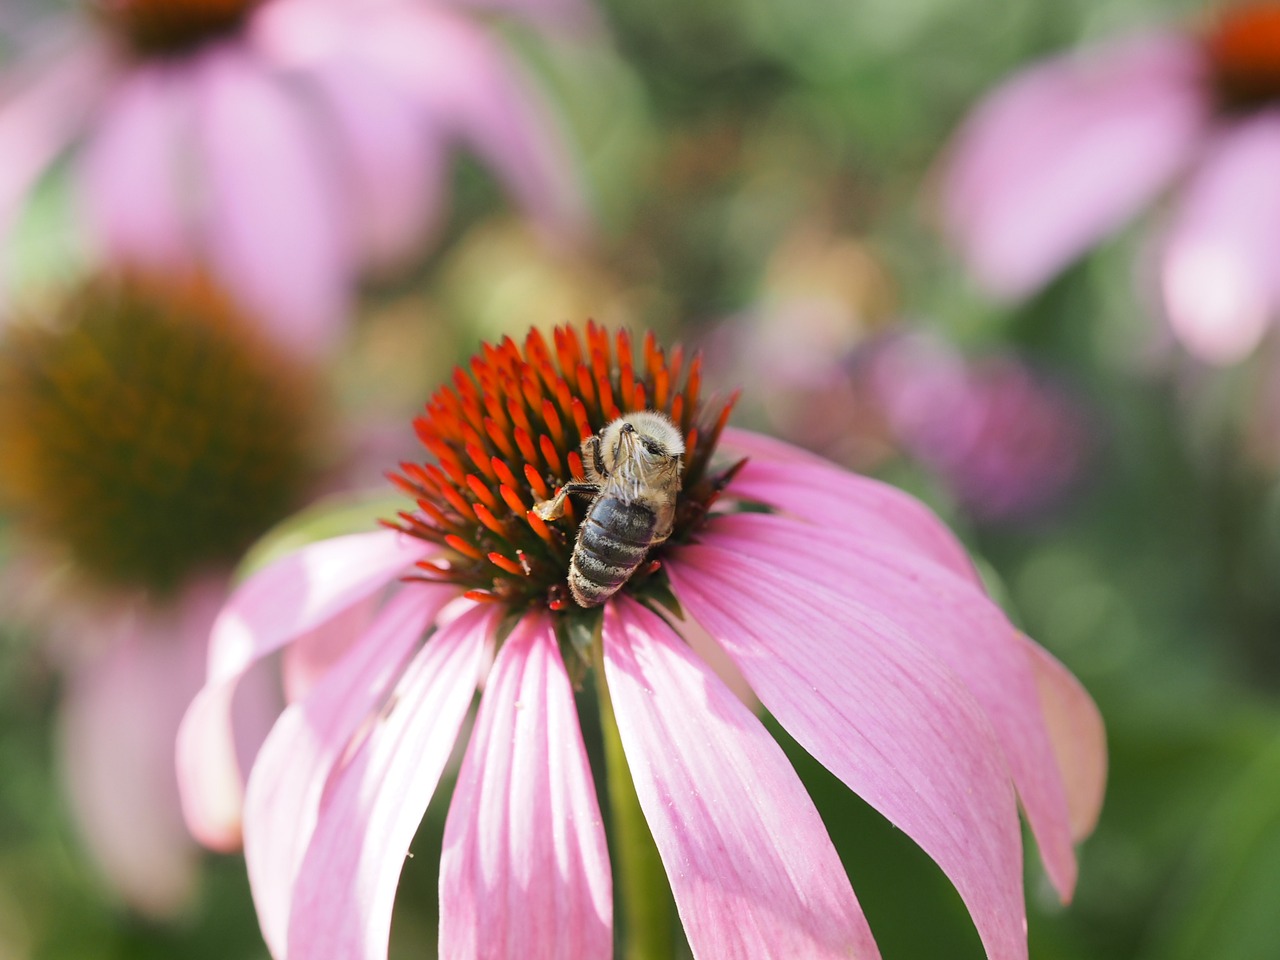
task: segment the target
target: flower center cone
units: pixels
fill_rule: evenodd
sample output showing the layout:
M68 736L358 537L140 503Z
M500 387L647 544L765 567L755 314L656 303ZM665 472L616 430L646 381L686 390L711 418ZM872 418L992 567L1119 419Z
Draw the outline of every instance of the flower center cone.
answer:
M95 0L93 7L125 36L134 50L143 55L160 56L181 54L210 41L234 32L248 15L263 0Z
M676 504L675 527L666 542L655 548L622 588L633 593L662 588L661 552L689 539L703 522L711 505L736 468L713 469L712 456L735 399L706 405L701 398L701 358L695 355L686 365L682 349L663 352L649 334L637 356L627 331L611 334L592 322L583 336L571 328L556 328L552 345L535 329L521 347L508 337L495 347L486 344L466 369L455 368L452 384L437 391L413 426L435 462L405 463L389 479L417 501L417 512L403 512L387 525L442 546L442 553L419 564L421 579L459 585L471 599L504 603L516 611L539 606L560 612L577 609L565 583L579 526L590 503L570 499L564 517L546 522L532 509L570 481L584 476L580 444L622 414L651 409L667 414L685 437L683 484Z
M1205 47L1211 69L1212 80L1220 101L1229 109L1255 109L1280 102L1280 3L1251 3L1228 8L1221 13L1205 38Z
M140 586L156 594L168 593L198 568L233 562L262 532L297 506L310 481L310 411L314 402L311 377L258 338L217 288L200 277L157 279L134 275L93 280L65 300L52 317L18 319L0 342L0 501L39 539L63 550L81 571L109 584Z

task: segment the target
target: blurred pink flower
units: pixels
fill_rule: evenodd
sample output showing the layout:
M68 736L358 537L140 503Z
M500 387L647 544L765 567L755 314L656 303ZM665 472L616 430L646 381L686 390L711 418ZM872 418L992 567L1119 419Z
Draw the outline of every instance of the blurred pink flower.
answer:
M770 713L812 754L924 848L955 883L993 960L1027 957L1018 800L1026 812L1052 882L1066 900L1077 878L1073 842L1093 828L1106 769L1101 723L1090 698L1064 668L1012 627L983 591L962 548L926 508L902 493L765 436L723 429L730 407L699 403L700 365L647 341L636 358L629 338L589 327L585 344L571 331L488 348L433 397L415 427L438 464L402 464L397 483L416 498L420 512L403 514L395 529L317 542L262 570L239 587L213 626L207 684L189 708L179 736L179 776L189 825L204 842L222 849L243 840L263 934L274 957L384 960L399 872L478 689L484 690L447 819L439 884L441 957L612 957L612 881L603 827L575 707L573 681L592 662L601 667L635 786L695 957L878 957L877 949L835 850L802 784L764 727L681 637L687 624L717 640ZM686 434L685 473L673 535L600 611L579 609L564 589L573 523L545 524L529 507L578 470L577 443L626 408L665 410ZM306 635L342 656L293 697L254 762L245 793L227 735L231 696L246 668ZM720 439L743 466L712 466ZM677 597L683 616L661 611L666 590ZM386 599L369 624L363 605Z
M58 711L58 758L69 804L83 845L115 896L139 912L156 919L172 917L190 906L197 888L199 847L193 843L182 819L172 755L177 728L185 708L200 687L209 628L230 590L228 577L207 575L191 580L176 597L158 603L138 594L91 594L82 583L60 582L55 565L25 549L0 581L8 614L29 620L65 680ZM240 692L235 741L238 756L250 760L267 733L281 698L267 671L259 669Z
M420 248L440 222L445 203L449 148L459 143L480 156L535 219L549 229L574 232L586 219L565 147L535 86L493 32L468 13L473 4L415 0L102 0L0 76L0 238L7 237L40 176L69 149L79 212L92 245L111 258L147 265L208 264L284 344L314 352L334 343L359 267L392 265ZM573 0L496 0L494 5L541 18L574 19Z
M1175 332L1191 352L1212 363L1232 363L1249 353L1280 312L1280 101L1280 3L1262 2L1227 7L1204 33L1166 31L1114 41L1048 61L1016 76L981 104L960 130L944 163L941 200L944 225L978 280L994 293L1013 300L1028 295L1175 182L1180 189L1155 251L1155 277L1159 300Z
M898 332L864 345L854 364L855 378L869 393L868 401L880 410L892 436L908 454L934 472L959 504L977 519L985 521L1025 521L1040 517L1057 505L1082 480L1094 444L1087 409L1068 389L1044 376L1010 353L967 359L939 338L922 333Z
M284 350L271 346L206 278L135 274L97 279L66 297L52 316L14 318L0 332L0 496L11 553L0 578L0 610L27 623L66 684L60 706L60 758L70 806L89 854L117 895L133 908L155 917L168 917L188 906L197 880L198 851L182 821L172 754L179 720L201 684L208 632L230 589L232 570L243 549L302 502L318 474L309 423L319 398L310 375ZM244 689L239 755L251 758L280 706L278 685L262 675Z

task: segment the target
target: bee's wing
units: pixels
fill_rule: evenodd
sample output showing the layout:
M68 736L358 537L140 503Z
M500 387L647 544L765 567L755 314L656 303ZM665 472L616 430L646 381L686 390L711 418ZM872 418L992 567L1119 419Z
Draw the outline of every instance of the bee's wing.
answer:
M634 457L627 457L617 464L601 490L601 496L614 496L626 502L634 502L640 500L646 485L646 478L642 467Z

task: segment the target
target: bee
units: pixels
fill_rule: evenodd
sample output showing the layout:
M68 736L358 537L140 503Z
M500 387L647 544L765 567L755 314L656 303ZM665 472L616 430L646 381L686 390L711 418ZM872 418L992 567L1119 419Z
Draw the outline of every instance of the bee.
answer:
M665 541L672 534L677 496L681 488L682 457L686 445L678 427L665 414L648 410L622 415L580 444L586 478L565 483L551 499L535 504L535 513L545 521L562 516L566 495L591 495L593 499L578 530L567 582L574 600L583 608L601 605L628 581L651 548Z

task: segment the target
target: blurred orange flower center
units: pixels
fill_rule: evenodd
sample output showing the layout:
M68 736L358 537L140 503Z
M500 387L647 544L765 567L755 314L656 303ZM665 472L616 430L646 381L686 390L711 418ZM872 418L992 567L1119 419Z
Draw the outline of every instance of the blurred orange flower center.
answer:
M96 7L125 34L134 50L147 55L170 55L182 53L237 29L249 12L263 0L93 0Z
M95 278L63 301L52 318L13 321L0 340L0 500L35 538L68 555L80 572L102 583L145 588L159 596L179 587L187 575L206 566L231 564L264 530L295 508L310 480L310 418L316 399L309 374L261 340L219 290L201 277L136 276Z
M1236 6L1222 12L1205 40L1215 86L1223 103L1230 108L1254 108L1280 100L1280 3L1255 3Z

